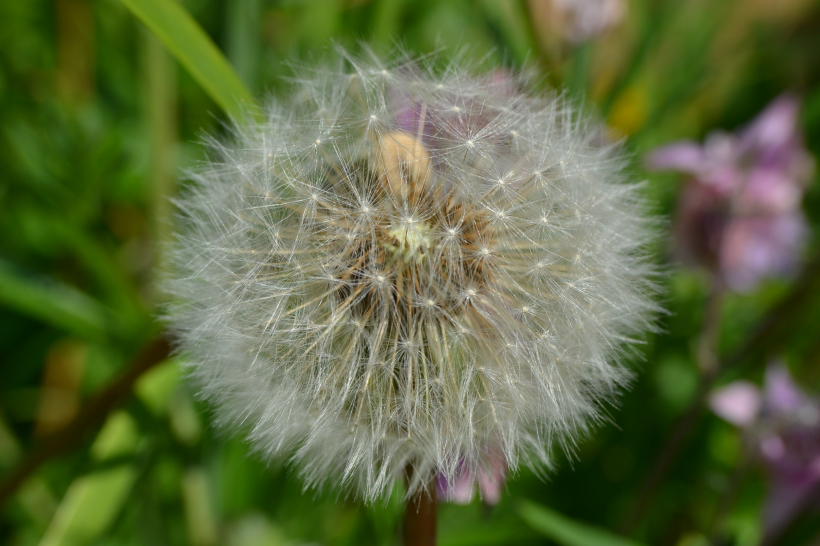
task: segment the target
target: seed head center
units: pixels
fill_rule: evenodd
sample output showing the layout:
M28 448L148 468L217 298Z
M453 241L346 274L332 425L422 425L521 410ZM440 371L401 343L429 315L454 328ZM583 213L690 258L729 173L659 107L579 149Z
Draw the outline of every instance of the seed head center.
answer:
M390 240L386 245L395 256L400 257L405 261L421 261L426 251L432 247L431 227L427 223L408 217L400 224L392 227L385 232Z

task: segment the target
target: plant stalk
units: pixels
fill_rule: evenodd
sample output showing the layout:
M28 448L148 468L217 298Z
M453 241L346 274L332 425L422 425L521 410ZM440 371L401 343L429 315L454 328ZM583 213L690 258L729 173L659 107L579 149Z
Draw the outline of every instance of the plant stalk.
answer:
M434 481L424 490L420 490L406 502L403 526L403 546L436 546L436 536L437 518L436 485Z
M127 368L108 385L92 397L80 410L71 422L42 440L38 447L31 452L8 474L0 482L0 508L14 494L19 486L44 463L69 451L82 442L88 435L99 427L110 413L130 396L135 382L147 371L170 356L171 348L168 338L161 335L144 347Z

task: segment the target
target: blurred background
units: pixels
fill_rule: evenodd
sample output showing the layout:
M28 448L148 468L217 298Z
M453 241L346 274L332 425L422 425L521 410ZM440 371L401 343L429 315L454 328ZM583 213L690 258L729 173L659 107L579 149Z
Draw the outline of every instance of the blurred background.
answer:
M397 544L402 511L400 486L382 503L367 507L335 491L309 492L284 461L259 461L240 439L213 432L208 409L199 403L168 353L155 318L161 298L154 283L180 169L204 159L203 135L225 133L225 105L197 74L197 45L211 39L253 97L284 92L292 63L324 57L335 42L357 52L363 42L386 55L399 44L416 53L464 54L488 67L528 68L535 74L534 92L556 87L610 127L609 138L624 139L634 177L647 180L645 192L662 218L662 236L652 254L667 272L661 333L650 336L635 362L636 382L609 411L610 420L578 445L571 457L556 453L555 468L542 478L524 469L507 479L500 502L440 505L440 545L558 544L572 546L820 544L820 187L816 159L820 154L820 1L807 0L182 0L168 14L189 14L196 25L184 26L180 17L149 21L166 0L1 0L0 5L0 543L12 545L147 545L240 546ZM173 48L182 39L192 52Z

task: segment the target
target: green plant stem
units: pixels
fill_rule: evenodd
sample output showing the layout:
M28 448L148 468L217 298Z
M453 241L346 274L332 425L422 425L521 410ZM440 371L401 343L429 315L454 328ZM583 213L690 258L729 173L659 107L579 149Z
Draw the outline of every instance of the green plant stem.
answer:
M145 109L151 148L151 234L155 255L155 264L159 270L163 270L164 262L162 254L164 243L170 240L170 230L173 212L171 201L175 193L175 182L177 166L176 148L178 136L176 71L173 60L155 35L145 32L142 43L144 62L144 75L146 100Z
M770 349L779 334L783 333L786 322L797 319L811 299L814 291L820 287L820 256L817 256L806 265L790 291L778 304L773 307L751 332L744 342L726 358L715 358L714 366L699 362L702 372L697 393L690 404L676 423L656 458L635 500L629 508L620 528L622 533L631 534L642 520L657 492L686 445L704 412L709 394L716 379L726 370L739 367L752 355ZM709 321L709 310L704 321L704 331L701 336L702 341L709 333L705 331ZM699 348L699 352L705 349Z
M820 500L820 485L815 485L813 489L804 497L792 514L790 518L785 524L778 528L773 530L768 530L761 541L761 546L774 546L795 544L793 532L809 521L817 521L816 516L816 508Z
M626 534L631 534L651 504L658 490L688 441L703 411L708 393L720 369L720 365L717 353L717 347L720 331L720 321L724 287L721 281L714 279L705 305L705 310L697 345L696 362L701 373L699 386L696 397L678 421L672 434L664 445L650 470L621 527L621 531Z
M167 359L172 351L167 337L161 336L150 343L140 352L128 367L106 387L93 396L83 407L69 424L44 439L38 447L24 457L20 463L0 482L0 508L25 481L32 474L44 463L74 448L102 423L111 411L117 407L129 397L136 380L155 365Z
M740 456L740 460L736 465L732 473L727 486L720 498L716 508L712 515L712 520L708 529L708 534L711 544L720 544L720 533L723 531L722 526L727 515L738 499L740 491L751 468L753 459L749 454L753 452L750 443L753 439L748 435L744 434L743 440L744 444Z

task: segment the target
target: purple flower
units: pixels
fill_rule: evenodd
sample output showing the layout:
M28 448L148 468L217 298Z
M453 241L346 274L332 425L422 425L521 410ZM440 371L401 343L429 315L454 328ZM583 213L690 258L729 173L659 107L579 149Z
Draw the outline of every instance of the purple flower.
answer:
M810 496L820 485L820 400L810 398L794 383L786 368L781 365L773 365L768 368L762 392L752 384L744 381L737 381L712 393L709 402L713 411L727 421L745 429L753 438L758 454L768 469L771 479L770 488L764 505L764 523L766 535L776 535L788 525L809 500Z
M703 145L687 141L678 142L657 149L648 156L647 163L650 169L679 171L692 175L679 200L675 231L678 250L684 260L704 264L721 277L728 286L737 291L751 290L763 277L794 271L807 233L807 225L799 206L803 193L813 174L813 159L804 148L797 123L799 104L795 96L783 95L775 100L754 120L737 134L717 131L709 135Z
M626 3L622 0L530 0L530 7L537 26L543 28L543 32L559 32L568 42L581 43L594 38L620 23L626 13Z
M507 465L505 457L499 448L484 449L485 454L490 454L486 459L487 463L483 466L477 467L467 464L465 460L460 461L455 479L449 481L440 475L437 481L438 496L441 500L458 504L467 504L471 502L475 491L476 482L482 500L489 505L495 505L500 501L502 490L506 480Z

